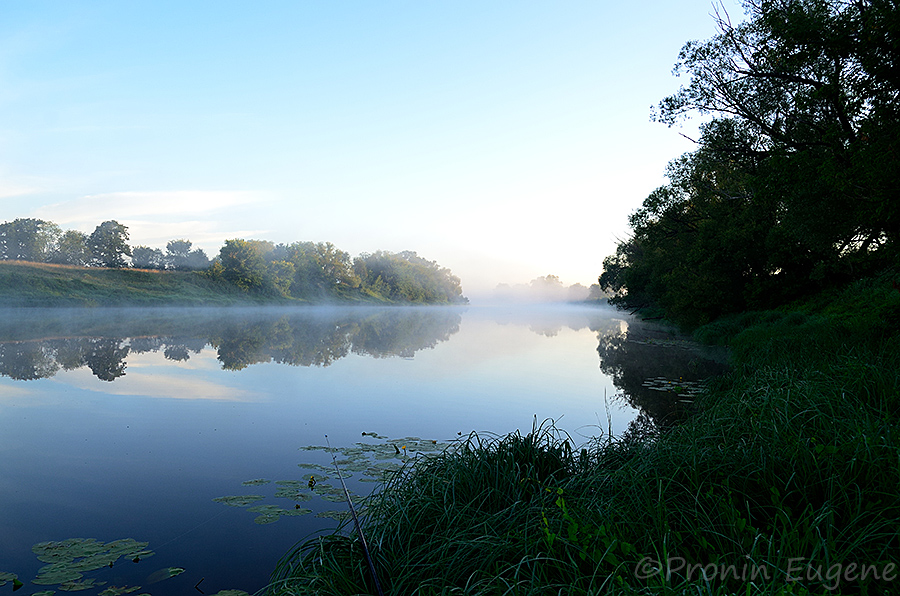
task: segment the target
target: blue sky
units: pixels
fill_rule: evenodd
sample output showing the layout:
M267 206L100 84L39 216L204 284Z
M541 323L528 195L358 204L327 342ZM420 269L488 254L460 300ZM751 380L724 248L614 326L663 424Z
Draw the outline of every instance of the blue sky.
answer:
M465 293L477 295L501 283L519 284L552 272L566 284L595 282L603 259L627 233L627 217L663 179L666 163L694 146L678 132L693 136L696 125L674 130L650 121L650 107L685 83L670 73L683 42L714 35L713 5L706 0L625 2L591 1L494 1L90 2L36 0L0 3L0 221L36 216L85 233L109 218L128 226L132 243L164 248L168 239L188 238L213 257L228 238L329 241L351 253L412 250L451 269L462 278ZM735 20L743 15L738 4L724 3Z

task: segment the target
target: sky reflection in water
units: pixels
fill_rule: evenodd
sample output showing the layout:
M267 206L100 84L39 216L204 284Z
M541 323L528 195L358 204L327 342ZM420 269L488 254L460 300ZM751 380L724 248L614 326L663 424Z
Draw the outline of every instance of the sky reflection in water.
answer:
M370 440L362 432L446 442L473 431L500 433L529 430L535 420L553 419L579 443L602 432L623 433L642 407L652 422L672 415L673 393L646 386L647 377L690 378L709 374L705 362L692 352L634 324L630 331L640 341L626 341L624 315L608 308L474 308L308 309L285 311L154 311L141 319L126 311L13 314L2 319L0 349L0 500L0 571L12 571L28 584L41 564L29 550L34 543L82 536L107 541L128 537L149 542L155 557L98 571L98 580L139 586L156 570L171 566L185 567L185 573L142 590L156 595L185 593L202 577L206 594L233 587L253 592L264 584L278 557L298 540L335 522L311 516L279 518L279 522L260 526L247 511L213 502L216 497L253 493L241 483L251 479L304 480L302 462L331 465L326 453L297 451L300 447L323 444L326 433L333 445L347 447ZM302 505L317 511L341 507L314 499ZM373 485L352 480L351 491L366 495ZM663 394L669 405L654 405Z

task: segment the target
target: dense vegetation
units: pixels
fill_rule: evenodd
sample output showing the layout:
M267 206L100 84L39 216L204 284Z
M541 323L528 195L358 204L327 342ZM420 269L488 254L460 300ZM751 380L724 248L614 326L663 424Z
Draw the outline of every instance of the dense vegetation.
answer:
M236 239L227 240L216 258L210 261L201 249L193 249L190 240L176 239L167 243L166 252L144 246L129 247L127 227L113 220L101 223L90 236L73 230L64 232L54 223L36 219L17 219L0 225L0 261L17 261L119 270L102 274L63 268L33 267L29 270L4 268L0 286L6 304L39 305L67 303L120 304L125 302L144 303L158 300L156 293L172 286L176 279L190 286L203 286L206 292L223 291L224 297L211 296L213 304L231 300L235 291L252 300L359 300L381 302L454 304L468 301L462 295L460 280L447 269L410 251L395 253L380 251L353 258L330 243L297 242L287 245L265 241ZM108 281L117 280L125 285L120 293L87 281L102 278ZM153 270L172 272L199 271L209 279L204 281L194 276L156 275ZM200 296L176 294L170 298L177 303L195 303ZM145 285L136 294L128 284L136 281ZM56 280L48 284L45 278L52 273ZM63 282L64 275L70 275L74 278Z
M714 117L704 125L697 150L671 163L668 184L651 194L630 220L632 233L605 262L600 284L620 306L649 310L694 331L696 339L730 346L730 372L714 381L697 401L694 417L669 429L645 428L617 437L599 437L581 450L553 427L502 437L471 436L446 453L409 466L370 498L363 528L386 594L698 594L708 595L883 594L900 590L900 273L900 203L897 196L900 8L894 0L747 0L748 21L733 27L726 14L719 14L720 33L709 41L686 44L678 67L690 73L691 83L660 104L658 118L667 123L694 109ZM356 532L347 530L300 544L280 563L268 591L276 595L376 593Z

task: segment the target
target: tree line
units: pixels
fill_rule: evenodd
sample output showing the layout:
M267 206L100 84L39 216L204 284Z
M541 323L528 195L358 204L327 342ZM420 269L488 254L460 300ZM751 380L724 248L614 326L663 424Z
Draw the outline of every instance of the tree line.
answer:
M309 300L350 299L358 298L397 302L454 304L468 302L463 295L460 280L449 270L410 251L364 253L355 258L330 243L298 242L283 245L260 240L228 239L211 261L201 249L192 249L193 243L186 239L172 239L164 250L143 246L130 247L127 226L113 220L103 222L89 235L75 230L63 231L55 223L37 219L17 219L0 225L0 259L94 267L200 271L214 279L233 284L249 294Z
M633 308L655 306L680 323L692 327L736 311L769 309L850 281L896 268L900 250L900 201L898 195L900 120L900 13L894 0L747 0L747 20L735 26L721 10L716 16L719 33L707 41L687 43L680 52L675 72L689 74L691 82L659 104L654 117L670 126L691 112L713 116L702 128L696 149L669 163L668 184L652 192L629 218L631 233L604 262L599 282L618 304Z

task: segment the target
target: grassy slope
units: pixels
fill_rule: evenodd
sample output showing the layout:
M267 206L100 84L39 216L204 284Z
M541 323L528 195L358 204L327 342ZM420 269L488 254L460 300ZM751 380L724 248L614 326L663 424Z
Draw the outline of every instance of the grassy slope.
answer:
M900 591L900 295L886 278L858 283L850 288L779 312L749 313L701 329L697 335L732 345L733 370L703 395L699 416L659 437L601 438L579 454L553 429L537 429L528 436L471 437L454 452L418 463L381 490L370 502L365 531L387 594L878 594ZM375 594L353 533L347 532L299 545L281 561L270 587L273 594Z
M213 280L199 272L155 271L151 270L90 268L11 261L0 261L0 306L48 306L223 305L259 302L233 286Z

